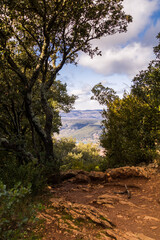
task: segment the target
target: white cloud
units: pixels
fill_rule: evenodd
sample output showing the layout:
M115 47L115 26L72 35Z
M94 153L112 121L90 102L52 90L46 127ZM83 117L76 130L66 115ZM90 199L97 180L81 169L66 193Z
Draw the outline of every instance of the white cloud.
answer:
M150 23L150 18L154 11L156 11L158 6L159 0L124 0L124 9L126 13L131 15L133 18L133 22L129 24L128 29L127 36L128 34L128 39L134 38L136 36L144 29L146 25Z
M72 90L68 93L70 94L79 95L79 96L84 94L85 93L81 90L83 89L76 89Z
M98 102L94 100L90 100L90 96L86 96L85 95L81 96L78 100L77 99L74 106L77 110L81 110L90 109L90 110L93 109L91 110L96 109L101 109L103 108Z
M153 23L151 16L160 8L160 4L159 0L124 0L124 11L128 14L132 15L134 21L128 25L128 32L105 37L104 37L99 40L95 40L92 42L93 46L98 46L101 51L102 49L102 57L96 57L92 59L84 54L81 55L79 61L80 67L77 67L75 71L73 67L68 69L67 66L64 70L64 74L68 76L67 80L69 93L71 93L79 96L75 104L76 109L98 109L103 107L96 101L90 100L92 87L101 81L104 86L114 87L113 88L121 98L125 89L129 92L132 78L142 69L146 69L149 63L154 57L153 48L156 44L156 36L159 31L160 20ZM70 84L71 81L74 85Z
M153 50L150 48L146 46L143 47L140 43L134 43L132 44L127 46L123 48L113 48L105 52L102 57L98 56L92 59L91 59L86 55L81 56L80 63L81 65L89 67L95 70L96 72L108 75L116 73L118 74L122 74L124 73L130 75L128 76L133 76L143 69L146 68L150 60L152 59L153 55Z
M102 50L102 51L114 46L117 45L125 44L132 39L136 39L139 33L144 30L144 29L150 22L150 18L154 11L156 11L159 7L159 0L124 0L124 11L127 13L125 14L129 14L133 17L133 21L128 25L127 31L128 32L119 34L119 33L105 37L104 37L99 40L94 40L93 42L93 46L99 46L99 49Z
M73 94L78 95L79 98L75 101L74 107L79 110L90 109L102 109L102 107L97 101L91 100L91 96L93 95L91 91L91 90L93 86L92 86L88 84L84 84L81 88L74 89L70 89L69 94Z
M157 45L157 41L156 37L157 35L160 31L160 18L154 26L152 23L146 32L143 39L143 44L146 45L150 45L155 46Z
M89 67L99 73L107 75L110 75L115 73L120 74L126 74L133 77L136 74L141 70L146 68L153 57L153 50L150 42L144 39L144 43L141 43L139 39L139 35L150 23L150 17L152 16L153 12L157 10L158 6L158 0L124 0L124 9L126 13L133 16L133 22L129 24L127 33L118 34L97 40L93 41L93 46L98 46L102 51L102 57L95 57L92 59L86 55L82 54L79 61L80 65ZM148 35L151 32L156 32L158 29L158 22L156 27L152 26L148 30ZM152 39L156 37L153 34ZM146 36L146 39L150 36ZM150 39L151 42L151 36Z
M80 96L83 95L81 96L85 95L84 96L90 95L92 87L90 87L92 86L88 84L84 84L81 88L76 89L74 88L70 89L69 94L72 94Z
M79 110L90 109L103 109L103 106L98 103L98 101L95 101L90 99L93 94L92 94L91 90L93 86L91 87L92 86L88 84L84 84L81 88L73 89L68 93L71 94L76 94L80 97L76 100L74 107ZM106 78L101 81L101 83L106 87L113 87L117 94L121 97L122 97L125 90L129 92L130 90L131 81L130 80L126 75L121 75L115 74L113 75L107 76ZM99 81L96 83L100 82L100 81Z

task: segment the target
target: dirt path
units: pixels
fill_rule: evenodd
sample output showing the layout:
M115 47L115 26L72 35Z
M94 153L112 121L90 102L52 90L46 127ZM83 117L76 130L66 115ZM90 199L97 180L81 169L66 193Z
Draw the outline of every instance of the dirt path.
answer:
M65 208L65 215L67 210L66 218L74 223L73 213L71 218L69 219L70 213L72 213L71 208L66 206L65 203L70 204L67 206L72 206L72 209L82 209L85 213L86 219L86 224L84 219L83 224L76 229L72 226L73 231L65 231L65 226L62 227L54 223L57 221L54 217L55 213L47 212L48 216L54 218L46 225L47 233L44 239L48 240L51 239L55 240L62 239L98 239L137 240L147 240L151 239L158 240L160 239L160 173L156 172L150 176L150 179L137 178L117 179L109 183L93 184L78 184L66 181L50 190L52 191L51 201L53 204L61 199L61 211L58 210L58 214L64 218L64 213L60 214ZM104 224L97 224L98 220L94 220L92 215L91 219L94 223L94 225L87 221L91 217L85 212L87 207L91 211L89 212L100 211L93 215L97 217L100 212L99 218L102 218L102 214L112 223L116 226L109 235L109 230L106 232L101 230L109 229L111 227L103 226L103 229L99 228ZM131 198L128 198L127 194L118 194L121 192L125 191L125 184L131 194ZM79 230L85 233L80 236L79 234ZM81 210L77 210L76 212L81 214ZM62 221L62 225L66 224L66 221ZM45 219L48 219L47 215Z

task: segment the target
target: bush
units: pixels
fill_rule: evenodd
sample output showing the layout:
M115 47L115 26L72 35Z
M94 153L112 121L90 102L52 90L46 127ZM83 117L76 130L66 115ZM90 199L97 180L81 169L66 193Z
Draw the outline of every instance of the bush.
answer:
M150 106L142 102L136 97L132 95L124 95L123 99L117 99L111 103L106 111L104 111L103 115L105 118L103 121L103 133L101 136L101 144L106 150L106 155L110 163L110 167L117 167L127 165L136 165L142 162L149 163L154 159L156 154L155 141L157 137L157 133L153 128L153 114L150 109Z
M96 144L88 143L89 144L80 143L76 145L75 140L71 139L63 138L63 139L55 141L56 151L55 153L59 160L60 164L60 168L63 172L64 171L71 169L75 169L74 170L80 169L88 171L95 170L99 170L99 165L102 159L102 158L99 154L99 149L97 145Z
M36 161L34 162L30 162L27 164L19 165L18 161L12 155L12 158L1 159L0 174L0 180L9 188L13 188L16 183L17 185L17 182L21 182L24 187L27 187L29 183L30 184L32 193L36 193L40 191L44 188L46 180L45 179L43 175L44 167L45 166L39 165L38 165Z
M65 171L71 169L76 170L85 168L84 167L82 156L82 153L77 153L79 154L75 153L69 152L67 156L65 158L63 162L63 165L61 166L61 170Z
M31 186L25 187L24 187L19 183L13 188L9 190L7 190L6 185L4 185L1 181L0 184L0 235L0 239L4 240L8 240L10 239L14 240L23 239L40 239L33 234L29 234L31 231L31 227L37 222L37 218L35 217L36 213L36 208L33 204L29 203L29 196L31 192Z
M55 156L59 161L59 164L62 165L63 161L63 159L67 156L69 152L72 152L76 145L76 140L71 138L62 138L60 139L53 139L54 152Z
M107 157L108 156L106 156L102 158L99 164L99 167L100 171L104 171L102 172L107 171L105 170L111 167L111 166L109 161Z
M88 171L99 170L97 169L99 165L103 158L100 155L100 150L97 144L90 143L86 144L85 144L81 142L76 147L75 151L76 153L80 153L82 154L83 164L83 169Z

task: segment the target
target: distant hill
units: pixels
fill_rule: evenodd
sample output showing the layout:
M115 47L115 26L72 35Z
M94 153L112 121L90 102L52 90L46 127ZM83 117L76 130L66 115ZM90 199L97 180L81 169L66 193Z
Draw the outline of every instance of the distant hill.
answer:
M102 120L101 114L102 110L72 110L71 112L67 113L61 113L61 115L62 119L71 118L78 119L82 118L85 119L83 118L88 119L97 119Z
M76 138L77 142L81 141L86 142L98 142L100 134L101 134L101 123L102 119L101 114L101 110L74 110L69 113L61 113L62 123L63 124L60 130L60 135L59 133L58 138L65 137L69 137Z

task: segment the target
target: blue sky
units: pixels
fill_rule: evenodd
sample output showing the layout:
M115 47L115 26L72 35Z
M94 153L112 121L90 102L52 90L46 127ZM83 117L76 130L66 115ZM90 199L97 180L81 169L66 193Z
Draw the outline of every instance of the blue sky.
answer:
M110 87L114 89L121 98L125 89L128 93L130 90L131 82L134 76L139 73L140 70L146 69L150 61L155 57L153 53L153 47L157 45L156 37L160 30L160 0L124 0L124 11L133 17L133 22L128 25L128 32L105 37L99 40L95 40L92 42L93 46L98 46L102 52L102 56L97 56L92 59L83 53L79 54L78 66L71 65L67 65L61 70L59 78L61 81L67 83L67 87L69 94L75 94L79 97L75 104L75 109L81 110L88 109L101 109L102 107L96 101L90 100L92 87L100 82L106 87Z

